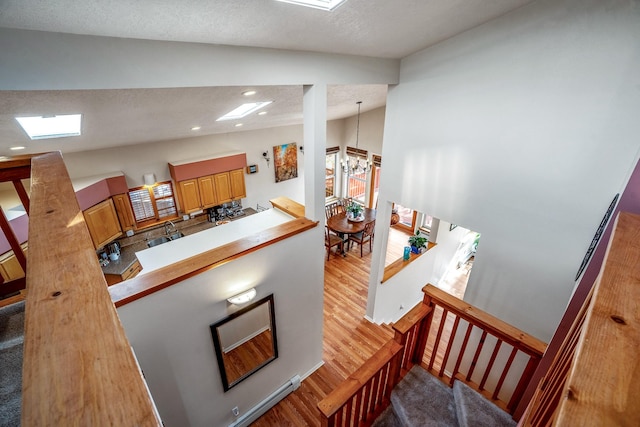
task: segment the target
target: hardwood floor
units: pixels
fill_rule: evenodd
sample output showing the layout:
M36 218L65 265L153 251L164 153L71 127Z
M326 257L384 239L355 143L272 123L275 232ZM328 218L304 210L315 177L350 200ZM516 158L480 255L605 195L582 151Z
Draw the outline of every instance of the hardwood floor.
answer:
M343 380L360 366L387 341L394 336L390 326L373 324L364 319L367 297L371 255L368 250L368 244L364 249L364 256L360 259L358 245L352 245L351 250L346 257L336 256L332 250L329 262L325 259L323 361L324 365L303 381L299 389L290 395L252 424L253 427L290 426L320 426L320 419L317 404ZM464 294L469 271L473 262L473 258L468 264L446 276L441 286L444 290L460 297ZM389 236L385 265L401 257L409 235L403 231L391 228ZM23 299L24 295L16 298Z
M357 245L352 245L351 251L344 257L331 254L329 261L325 261L323 361L324 365L302 382L301 387L275 406L251 426L256 427L287 426L320 426L320 419L317 404L322 399L370 357L387 341L394 336L390 326L373 324L364 319L367 296L371 256L367 246L361 259ZM409 234L391 228L386 259L389 263L401 256ZM453 288L462 289L463 294L466 283L466 275L458 274L451 278Z

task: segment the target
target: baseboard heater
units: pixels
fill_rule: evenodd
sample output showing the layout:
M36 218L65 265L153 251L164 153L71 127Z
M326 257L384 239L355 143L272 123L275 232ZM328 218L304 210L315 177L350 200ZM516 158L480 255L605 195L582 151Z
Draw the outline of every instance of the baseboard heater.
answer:
M300 375L296 375L290 379L290 380L260 402L237 419L236 421L229 425L229 427L246 427L256 420L289 394L299 388L301 381Z

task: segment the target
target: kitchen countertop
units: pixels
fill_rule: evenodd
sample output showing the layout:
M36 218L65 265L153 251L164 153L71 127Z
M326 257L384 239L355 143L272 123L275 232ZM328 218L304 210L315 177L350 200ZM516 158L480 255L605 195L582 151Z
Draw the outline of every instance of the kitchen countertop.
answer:
M162 225L152 230L142 231L132 237L120 239L121 247L121 253L119 259L115 261L110 261L108 265L102 267L103 274L121 275L129 269L138 259L136 252L142 251L149 249L145 240L165 235ZM226 224L216 225L215 223L207 221L205 217L200 217L195 220L184 221L176 223L176 231L182 232L185 237L212 228L221 226ZM229 219L235 221L257 213L255 209L251 208L244 208L245 215Z
M216 226L207 230L137 252L136 255L143 268L139 275L146 274L150 272L235 241L255 234L260 231L291 221L294 217L277 209L271 209L252 215L250 220L246 215L227 224Z

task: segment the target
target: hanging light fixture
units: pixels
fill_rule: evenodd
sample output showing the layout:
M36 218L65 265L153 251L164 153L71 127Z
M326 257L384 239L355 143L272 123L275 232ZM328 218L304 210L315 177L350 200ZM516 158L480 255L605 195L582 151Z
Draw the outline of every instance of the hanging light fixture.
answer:
M352 175L369 172L372 166L368 158L364 159L361 161L360 157L360 153L358 148L359 138L359 133L360 113L362 101L358 101L357 127L356 132L356 156L355 161L349 161L349 156L346 157L346 160L341 160L341 166L344 174L352 174Z

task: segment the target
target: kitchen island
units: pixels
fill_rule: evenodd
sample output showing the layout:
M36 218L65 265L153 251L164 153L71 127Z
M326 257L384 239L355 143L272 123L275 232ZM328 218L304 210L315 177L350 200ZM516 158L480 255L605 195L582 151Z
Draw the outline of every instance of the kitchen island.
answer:
M243 218L237 219L227 224L222 224L211 229L194 234L191 239L183 238L144 250L139 251L140 262L146 263L142 273L133 278L116 284L108 288L113 302L117 308L211 269L215 268L318 226L318 222L304 217L299 217L278 209L271 209ZM296 206L303 206L291 200L287 205Z
M136 252L135 254L143 269L138 275L143 275L168 265L173 264L212 249L254 234L266 229L291 221L294 217L277 209L270 209L245 217L241 217L233 221L210 228L188 236Z

